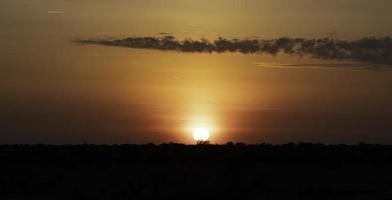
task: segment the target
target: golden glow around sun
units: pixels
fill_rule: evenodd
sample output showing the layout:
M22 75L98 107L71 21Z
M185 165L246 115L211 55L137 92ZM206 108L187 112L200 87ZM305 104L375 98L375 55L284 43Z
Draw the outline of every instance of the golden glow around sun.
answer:
M196 127L193 131L193 139L196 141L208 141L210 134L209 130L207 128L203 127Z
M186 141L190 143L192 143L190 135L192 136L192 139L198 143L210 142L210 140L214 140L215 141L217 133L219 133L220 130L218 124L214 119L212 112L208 112L208 110L204 108L199 108L194 110L204 110L205 114L195 114L189 117L183 127L183 132L186 133L186 137L187 137ZM198 104L193 104L196 105Z

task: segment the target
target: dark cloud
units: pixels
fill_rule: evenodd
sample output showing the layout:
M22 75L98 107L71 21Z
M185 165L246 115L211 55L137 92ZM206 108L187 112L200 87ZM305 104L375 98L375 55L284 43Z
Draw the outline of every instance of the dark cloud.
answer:
M172 50L186 52L206 52L210 53L215 52L221 53L226 52L239 52L245 54L249 54L260 53L274 55L281 52L287 54L298 56L308 55L315 58L333 60L348 60L378 64L392 64L392 38L388 36L386 37L368 37L357 40L348 41L329 38L311 39L283 37L276 39L267 40L253 39L228 39L220 37L214 41L210 41L206 39L194 40L190 39L178 40L173 36L168 34L162 34L155 37L132 37L117 39L83 39L74 41L83 44L95 44L113 46L119 46L133 48L155 49L164 50Z
M172 35L170 33L166 32L158 32L157 35Z

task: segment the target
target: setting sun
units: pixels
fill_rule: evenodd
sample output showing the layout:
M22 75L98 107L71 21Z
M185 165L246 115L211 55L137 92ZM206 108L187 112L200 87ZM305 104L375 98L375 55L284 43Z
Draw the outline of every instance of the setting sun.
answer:
M193 130L193 137L195 141L208 141L210 133L208 129L204 127L198 127Z

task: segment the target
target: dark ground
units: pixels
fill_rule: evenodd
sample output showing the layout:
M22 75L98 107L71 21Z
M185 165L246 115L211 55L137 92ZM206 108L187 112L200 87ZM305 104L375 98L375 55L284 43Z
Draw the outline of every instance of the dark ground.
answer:
M21 145L0 146L0 200L15 199L170 199L205 199L209 198L222 199L392 199L392 146L370 145L366 144L356 145L328 145L301 143L299 144L273 145L266 144L254 145L235 144L221 145L184 145L180 144L142 145L84 145L72 146L68 145L58 146L36 145L31 146Z

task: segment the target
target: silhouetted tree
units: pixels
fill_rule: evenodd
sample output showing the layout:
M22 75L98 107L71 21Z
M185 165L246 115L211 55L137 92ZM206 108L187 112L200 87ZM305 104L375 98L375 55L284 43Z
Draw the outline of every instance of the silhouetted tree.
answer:
M210 144L210 141L206 140L200 140L196 141L196 144L199 145L206 145Z

